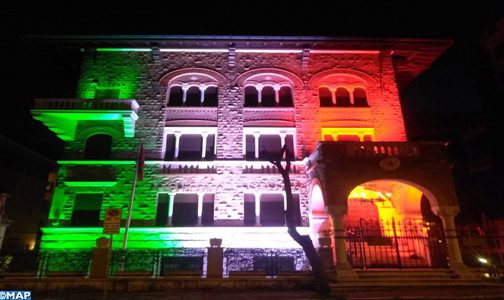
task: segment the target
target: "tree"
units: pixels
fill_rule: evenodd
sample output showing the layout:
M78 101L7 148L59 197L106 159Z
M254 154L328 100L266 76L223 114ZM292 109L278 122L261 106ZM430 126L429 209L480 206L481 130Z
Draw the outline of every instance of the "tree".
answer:
M326 269L309 235L301 235L297 230L294 220L293 210L294 203L289 174L291 166L290 153L286 145L284 145L281 150L280 156L270 162L277 167L278 171L282 175L286 194L286 204L285 217L289 235L303 248L304 252L310 263L318 292L323 295L330 295L329 278ZM285 157L285 167L282 163L282 158Z

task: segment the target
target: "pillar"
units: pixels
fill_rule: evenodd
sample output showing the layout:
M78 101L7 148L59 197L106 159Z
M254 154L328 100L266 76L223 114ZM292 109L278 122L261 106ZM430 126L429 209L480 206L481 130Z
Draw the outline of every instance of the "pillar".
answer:
M456 231L455 219L456 215L460 212L459 207L453 206L449 206L447 207L442 207L434 208L435 213L441 218L443 225L448 253L449 259L449 264L450 268L462 278L466 279L470 279L474 278L474 276L468 267L464 265L459 244L457 230Z
M278 85L276 85L272 88L274 88L275 94L275 100L277 107L279 104L279 94L280 86Z
M199 86L200 92L200 104L202 105L204 101L204 94L207 87L205 86Z
M330 89L331 93L333 106L336 106L336 89Z
M183 96L183 100L182 98L183 105L185 105L187 93L188 88L189 90L189 85L185 84L182 84Z
M356 272L352 268L348 262L346 250L344 224L343 219L348 211L348 207L345 205L336 205L328 208L332 220L336 252L336 275L337 279L342 281L349 280L355 280L358 278Z
M203 133L201 134L202 138L202 146L201 155L202 159L205 159L206 155L207 141L208 133Z
M259 159L259 141L260 133L254 133L253 136L254 134L255 155L255 159Z
M174 134L175 136L175 148L174 159L178 159L179 151L180 138L182 134L180 133L176 133Z
M175 193L169 193L169 199L168 216L168 222L167 226L172 226L173 215L173 211L174 201Z
M260 198L262 193L261 192L257 192L254 194L255 198L255 226L260 226Z
M351 88L347 89L349 93L350 98L350 102L351 106L354 106L354 93L353 95L354 88Z
M283 148L285 144L286 134L287 133L280 133L281 145L281 149ZM283 159L285 159L285 152L282 158Z
M97 248L93 249L92 256L90 272L90 279L103 279L108 276L109 264L109 259L111 251L110 243L110 239L103 237L96 240L96 247Z
M222 278L223 272L223 249L221 245L222 240L218 239L210 239L211 246L206 249L208 249L207 266L207 278Z
M256 89L258 93L258 105L261 106L262 98L262 87L263 89L262 85L258 85L257 84Z
M200 193L202 192L198 193L197 194L198 198L197 209L197 226L201 226L202 224L202 219L203 201L204 193Z

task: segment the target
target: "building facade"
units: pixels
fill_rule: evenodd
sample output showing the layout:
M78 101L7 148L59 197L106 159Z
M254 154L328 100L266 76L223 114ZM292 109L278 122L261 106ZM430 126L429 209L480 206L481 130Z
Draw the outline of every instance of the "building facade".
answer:
M206 248L211 238L222 239L222 247L229 249L269 249L297 253L301 249L287 234L284 220L285 194L282 179L270 161L286 144L292 160L291 178L299 232L311 235L317 247L335 249L330 259L342 273L350 275L353 267L447 267L447 256L452 268L462 265L453 219L459 209L443 144L408 142L398 92L438 57L451 43L445 40L365 39L333 39L314 37L259 37L131 36L127 37L62 38L50 42L82 48L84 59L75 99L37 99L32 114L65 141L65 154L61 162L47 226L43 228L41 250L93 248L97 238L103 237L103 221L107 208L121 208L124 226L132 191L140 138L146 158L143 179L137 182L127 245L128 249ZM425 220L429 213L440 217L445 229L438 236ZM113 248L120 249L124 243L123 230L113 238ZM432 253L444 247L440 263ZM444 246L432 247L431 239ZM297 264L292 268L299 270L307 267Z

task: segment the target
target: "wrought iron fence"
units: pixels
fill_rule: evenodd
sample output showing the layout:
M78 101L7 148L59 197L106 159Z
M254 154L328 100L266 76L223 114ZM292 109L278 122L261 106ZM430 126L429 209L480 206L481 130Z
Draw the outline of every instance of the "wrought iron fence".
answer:
M153 277L167 276L171 273L190 272L204 276L206 271L206 267L207 256L206 249L202 248L174 248L172 249L129 249L126 251L119 250L112 253L111 265L109 270L111 275L116 275L122 272L142 272Z
M309 264L302 249L274 249L244 248L227 248L224 252L224 260L223 264L224 270L224 276L227 277L234 272L250 272L254 271L269 277L276 276L282 272L288 272L309 270Z
M446 244L442 228L439 224L426 223L421 220L408 220L399 222L394 220L386 221L361 219L345 226L345 236L348 260L352 267L365 269L370 268L443 268L448 267Z

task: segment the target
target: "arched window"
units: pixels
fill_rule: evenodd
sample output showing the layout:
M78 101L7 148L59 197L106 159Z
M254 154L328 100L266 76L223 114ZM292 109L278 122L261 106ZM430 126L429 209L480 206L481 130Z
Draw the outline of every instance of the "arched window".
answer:
M206 106L214 107L218 106L218 91L217 87L210 86L205 89L204 96L204 101L203 105Z
M339 107L347 107L351 106L350 97L350 95L347 89L343 88L339 87L341 88L337 88L335 96L336 96L336 106Z
M366 92L363 88L355 88L353 92L354 102L354 106L357 107L368 107L367 97Z
M283 107L293 107L293 100L291 88L287 86L282 86L279 91L279 105Z
M329 107L333 106L332 97L332 92L328 89L330 88L322 87L318 89L320 90L319 91L320 107Z
M183 102L183 91L181 86L172 86L170 89L168 104L168 106L182 106Z
M264 86L261 92L261 106L266 107L272 107L276 106L275 95L275 91L273 87L269 86Z
M255 86L246 86L245 89L244 94L245 92L245 97L244 106L247 107L257 107L258 105L258 92Z
M110 158L112 139L111 135L103 134L97 134L89 137L86 141L84 156L84 159L93 160L106 160Z
M191 86L187 91L185 105L188 106L200 106L201 102L201 92L199 87L195 86Z

